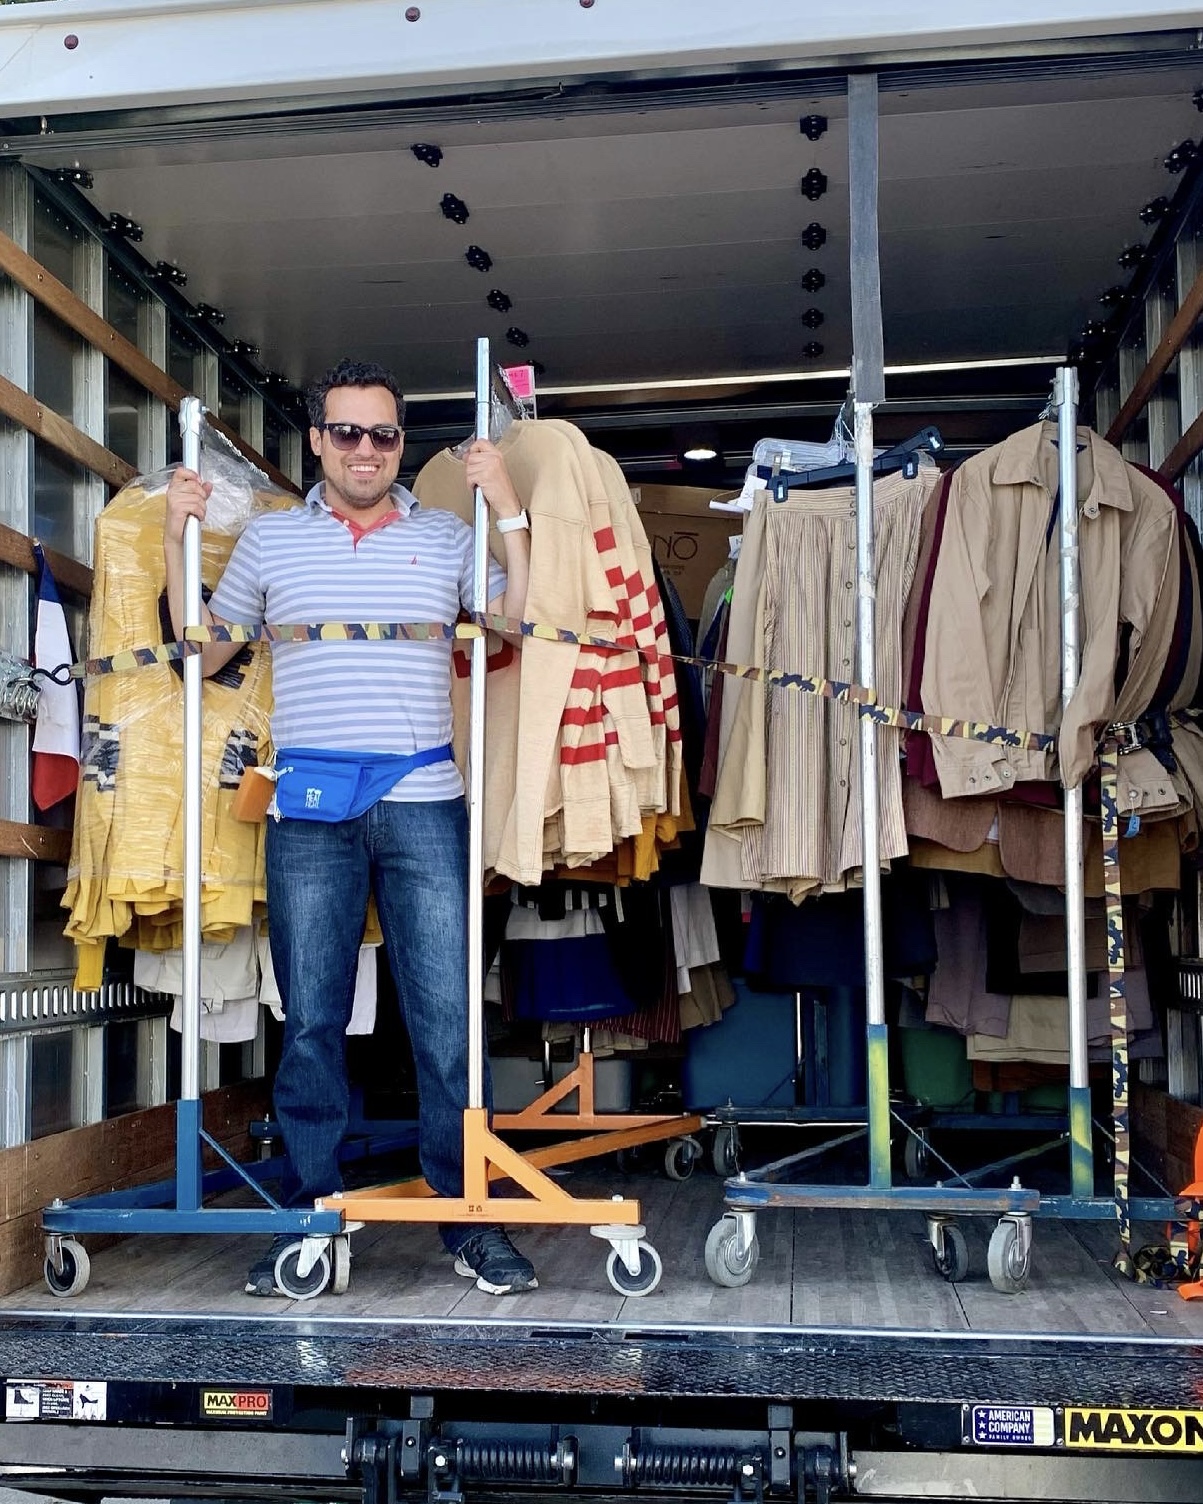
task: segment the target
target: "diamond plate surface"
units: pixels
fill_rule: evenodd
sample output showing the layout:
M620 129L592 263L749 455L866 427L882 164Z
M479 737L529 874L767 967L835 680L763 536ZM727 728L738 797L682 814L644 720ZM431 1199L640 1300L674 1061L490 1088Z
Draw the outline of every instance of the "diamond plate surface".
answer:
M919 1334L859 1335L785 1328L725 1330L698 1328L562 1327L507 1323L300 1320L293 1317L210 1321L147 1316L78 1318L10 1315L0 1320L0 1375L7 1377L67 1377L137 1383L209 1383L612 1395L822 1399L838 1401L937 1401L1193 1408L1203 1402L1203 1344L1032 1338L953 1339Z

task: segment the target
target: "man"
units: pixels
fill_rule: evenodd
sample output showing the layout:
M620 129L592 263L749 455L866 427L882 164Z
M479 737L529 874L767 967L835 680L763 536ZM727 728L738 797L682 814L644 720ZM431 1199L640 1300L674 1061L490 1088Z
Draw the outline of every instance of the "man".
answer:
M415 1055L420 1103L420 1157L427 1180L441 1196L462 1195L462 1112L467 1103L467 819L462 778L451 759L450 642L272 643L276 771L315 753L340 757L386 786L365 811L332 821L317 815L324 791L303 787L299 806L283 772L277 783L277 802L294 817L268 818L266 859L271 950L285 1013L285 1038L273 1096L293 1175L289 1204L305 1204L342 1188L337 1155L349 1115L345 1044L368 894L374 893L389 961ZM473 530L450 512L425 509L397 481L403 448L404 398L393 375L380 366L343 361L309 391L310 442L325 477L298 508L254 516L239 540L204 617L216 623L355 621L450 621L472 604ZM529 524L499 451L477 440L466 455L465 482L481 488L503 540L507 571L491 563L488 610L513 617L524 615L529 565ZM535 1271L500 1228L447 1225L440 1230L458 1271L498 1296L535 1287ZM190 515L203 519L210 486L181 468L168 487L165 544L169 604L177 636L183 624L183 531ZM248 1273L247 1293L272 1295L276 1256L289 1239L278 1238ZM205 644L202 671L210 676L237 652L237 644Z

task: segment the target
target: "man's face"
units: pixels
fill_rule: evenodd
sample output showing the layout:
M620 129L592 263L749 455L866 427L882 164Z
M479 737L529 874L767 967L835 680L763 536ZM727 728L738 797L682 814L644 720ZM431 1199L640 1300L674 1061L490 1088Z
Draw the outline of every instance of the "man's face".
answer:
M404 442L392 453L377 452L366 430L356 448L348 452L335 448L328 429L310 428L312 452L320 458L331 504L341 501L354 510L367 510L379 504L398 477ZM329 391L326 400L326 422L357 424L365 430L378 425L397 426L397 410L394 398L385 387L340 387Z

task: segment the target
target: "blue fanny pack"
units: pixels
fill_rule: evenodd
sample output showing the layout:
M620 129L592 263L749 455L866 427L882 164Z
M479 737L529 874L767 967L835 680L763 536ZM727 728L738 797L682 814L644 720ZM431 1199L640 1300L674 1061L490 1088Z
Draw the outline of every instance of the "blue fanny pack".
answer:
M279 750L276 760L275 810L277 817L335 822L356 817L366 812L390 791L397 782L419 768L452 759L452 746L448 744L406 755L292 748Z

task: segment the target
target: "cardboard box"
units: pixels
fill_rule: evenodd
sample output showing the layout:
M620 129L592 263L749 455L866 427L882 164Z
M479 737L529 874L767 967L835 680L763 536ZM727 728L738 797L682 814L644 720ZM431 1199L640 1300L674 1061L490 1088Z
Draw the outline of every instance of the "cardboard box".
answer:
M700 614L706 587L730 554L730 538L742 532L742 517L708 510L711 499L730 499L738 492L719 492L706 488L659 485L644 485L631 488L656 561L678 592L687 616L696 621Z

